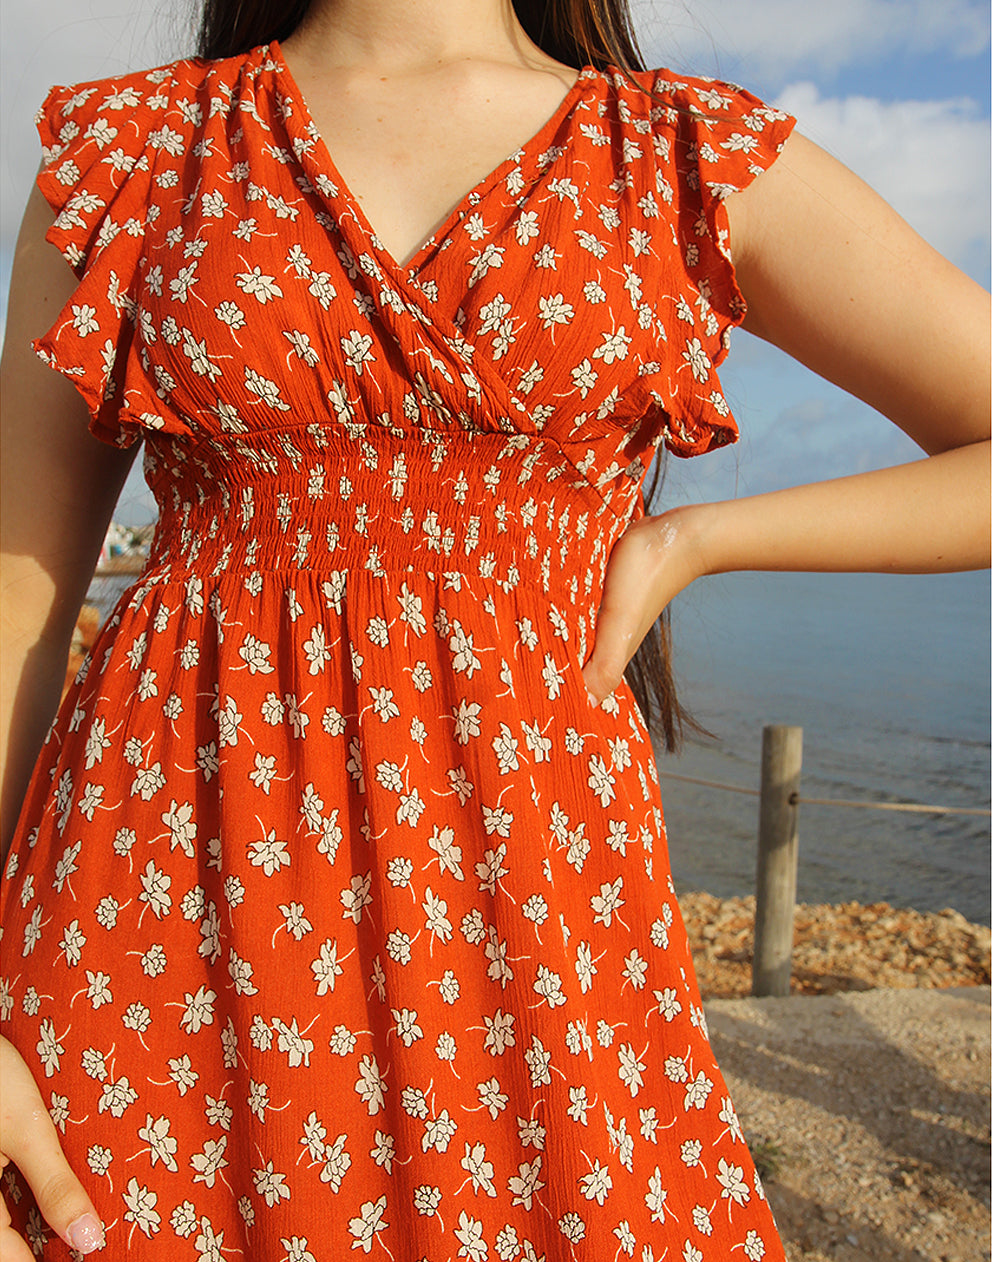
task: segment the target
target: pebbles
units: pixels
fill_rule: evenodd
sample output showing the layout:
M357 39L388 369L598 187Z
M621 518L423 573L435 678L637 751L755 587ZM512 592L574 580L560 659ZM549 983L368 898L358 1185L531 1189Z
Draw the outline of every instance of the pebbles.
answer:
M894 908L887 903L851 903L795 906L792 994L823 994L879 988L956 987L990 983L990 927L973 924L952 908L936 913ZM678 898L692 948L698 981L704 998L733 998L750 994L755 896L721 899L704 892L688 892Z

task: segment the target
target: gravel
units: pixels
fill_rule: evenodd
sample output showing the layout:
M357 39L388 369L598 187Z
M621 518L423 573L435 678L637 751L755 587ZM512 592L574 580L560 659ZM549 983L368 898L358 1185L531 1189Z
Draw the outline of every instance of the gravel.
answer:
M989 928L968 923L955 912L919 913L885 906L797 907L793 994L787 998L749 998L754 898L720 900L704 893L679 897L694 952L711 1037L775 1213L790 1262L983 1262L989 1260L990 1118L990 1031Z

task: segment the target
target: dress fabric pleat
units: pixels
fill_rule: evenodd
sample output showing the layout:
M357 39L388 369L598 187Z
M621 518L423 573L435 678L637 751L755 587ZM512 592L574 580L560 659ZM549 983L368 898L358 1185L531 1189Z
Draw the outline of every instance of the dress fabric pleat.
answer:
M733 85L654 71L633 76L587 67L542 129L467 194L404 267L389 256L339 175L275 42L245 54L51 89L37 118L47 160L38 183L58 215L48 235L74 267L79 287L35 349L84 393L95 438L124 448L138 441L160 515L147 565L115 606L50 728L24 801L3 883L2 1028L32 1066L67 1153L108 1226L108 1255L143 1260L330 1262L357 1254L403 1262L759 1261L785 1257L712 1050L669 870L657 772L645 724L626 682L594 709L582 683L611 547L642 511L640 487L657 447L690 457L737 438L715 370L745 309L734 278L723 199L773 162L794 121ZM11 1167L3 1189L37 1257L68 1258Z

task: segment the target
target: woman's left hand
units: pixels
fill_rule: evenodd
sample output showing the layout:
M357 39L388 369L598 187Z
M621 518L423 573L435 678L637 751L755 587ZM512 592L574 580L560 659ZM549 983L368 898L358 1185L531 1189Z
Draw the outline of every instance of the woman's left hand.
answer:
M581 670L592 704L598 705L620 684L625 668L657 618L675 595L704 572L700 549L692 525L694 508L681 507L657 516L644 516L633 523L618 539L609 558L596 624L593 651Z

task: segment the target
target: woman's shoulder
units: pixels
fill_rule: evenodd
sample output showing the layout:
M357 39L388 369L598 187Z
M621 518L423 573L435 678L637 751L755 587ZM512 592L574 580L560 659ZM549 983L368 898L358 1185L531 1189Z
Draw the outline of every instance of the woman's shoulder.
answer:
M202 120L203 101L213 96L229 100L243 80L271 67L267 45L239 55L221 59L207 59L196 56L184 57L148 69L132 70L99 78L52 86L38 110L35 121L39 126L46 120L57 138L61 132L65 141L75 139L81 128L99 127L98 119L104 119L109 127L126 120L133 129L143 118L153 123L156 115L177 114L194 123Z
M686 121L705 127L731 122L760 132L769 124L785 122L791 118L788 113L768 103L753 91L737 83L709 76L680 73L664 66L626 72L610 66L604 73L612 92L631 109L636 105L638 115L647 115L654 124L675 126Z

